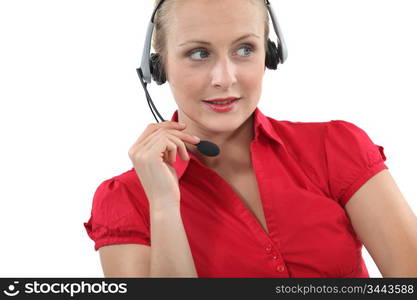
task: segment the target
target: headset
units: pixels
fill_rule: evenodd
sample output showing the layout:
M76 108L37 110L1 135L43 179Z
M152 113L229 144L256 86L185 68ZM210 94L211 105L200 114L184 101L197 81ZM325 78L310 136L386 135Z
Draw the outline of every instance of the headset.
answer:
M146 96L149 107L156 121L159 122L153 111L154 109L161 121L166 122L159 113L154 104L147 90L147 84L151 82L151 76L158 85L163 85L166 81L166 75L162 65L161 64L161 58L159 53L150 53L152 37L154 26L154 18L157 11L166 0L162 0L156 5L147 28L140 68L136 69L138 75ZM269 1L270 0L265 0L265 4L268 10L273 26L275 32L277 36L277 44L276 44L268 38L265 60L265 66L269 69L277 69L278 64L282 64L286 61L288 54L287 48L279 25L273 9ZM196 144L198 150L203 154L207 156L217 156L220 151L217 145L211 142L202 140L200 143Z

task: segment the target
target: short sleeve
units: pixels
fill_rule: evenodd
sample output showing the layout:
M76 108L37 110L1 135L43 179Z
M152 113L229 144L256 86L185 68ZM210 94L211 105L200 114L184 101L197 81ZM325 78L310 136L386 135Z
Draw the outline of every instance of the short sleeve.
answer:
M386 157L382 146L374 144L365 131L352 123L341 120L332 120L327 123L324 144L327 166L328 182L331 193L336 200L344 207L353 194L369 179L374 175L384 169L388 169L385 163Z
M137 200L129 190L125 183L116 178L112 178L102 182L95 191L90 218L87 223L83 223L88 235L95 243L94 247L96 251L103 245L132 243L150 245L150 241L149 224L139 206Z

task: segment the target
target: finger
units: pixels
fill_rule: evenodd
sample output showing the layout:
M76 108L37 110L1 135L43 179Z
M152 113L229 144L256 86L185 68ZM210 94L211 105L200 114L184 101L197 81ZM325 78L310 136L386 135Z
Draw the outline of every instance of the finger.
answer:
M189 160L188 155L184 142L174 135L170 134L169 134L164 137L171 143L167 143L168 158L168 162L171 164L175 162L177 153L178 151L183 160ZM174 145L174 148L168 148L173 145Z
M164 121L166 122L156 123L149 123L143 132L138 138L135 142L135 144L139 144L151 134L161 128L169 128L181 130L185 129L186 126L174 121Z
M170 133L168 134L174 135L181 139L184 143L185 142L192 144L196 144L200 142L200 139L197 137L187 133L181 131L175 130L165 129L165 132Z
M160 139L160 135L164 135L164 128L159 128L153 132L149 134L149 136L144 139L141 143L137 144L139 146L137 147L146 148L149 144L153 144L157 141L156 140Z
M176 129L163 128L159 128L159 129L152 133L146 140L142 141L142 142L139 147L144 147L153 140L155 136L160 136L161 134L165 134L174 135L178 137L185 142L192 144L196 144L200 142L199 138Z
M189 160L189 155L187 151L186 147L184 143L181 139L176 136L172 134L168 135L169 136L167 137L177 145L177 150L182 160L187 161Z
M200 140L199 138L177 130L169 130L165 129L160 131L168 136L167 137L171 139L177 145L180 157L184 160L190 160L189 155L186 147L185 142L190 142L188 143L194 144L198 143Z
M176 145L175 152L173 153L165 153L164 157L164 161L172 163L176 160L176 154L178 150L180 156L184 161L189 160L189 155L183 140L187 141L193 144L197 143L200 140L197 138L195 138L191 135L181 132L177 130L169 130L160 128L149 136L147 140L140 145L136 146L137 148L141 147L141 151L146 152L153 151L149 149L152 148L154 144L160 141L168 139ZM161 152L165 152L168 150L160 148Z
M167 138L162 142L165 142L166 148L165 152L167 153L167 159L166 163L172 164L175 162L176 158L177 149L177 145L168 138Z
M169 164L173 164L176 160L176 158L177 148L175 144L175 150L172 150L168 152L169 154Z
M149 157L153 160L155 157L162 158L162 161L168 163L175 161L176 151L177 147L175 143L170 140L167 136L162 130L158 130L157 132L150 137L147 141L146 145L142 145L140 151L143 153L148 153L148 155L145 154L145 157ZM173 151L175 153L169 153Z

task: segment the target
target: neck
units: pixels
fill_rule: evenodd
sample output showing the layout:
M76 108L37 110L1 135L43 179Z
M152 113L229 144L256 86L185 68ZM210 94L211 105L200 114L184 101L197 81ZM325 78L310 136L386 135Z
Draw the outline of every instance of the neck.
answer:
M187 127L184 131L186 133L199 136L201 140L207 140L218 145L220 149L220 155L213 157L209 157L200 153L195 146L185 143L188 151L198 158L201 163L210 168L215 169L219 169L225 166L229 169L238 169L250 167L251 163L250 150L250 145L254 136L253 128L254 117L253 113L242 125L232 132L228 132L213 135L200 132L195 132L192 130L187 131Z

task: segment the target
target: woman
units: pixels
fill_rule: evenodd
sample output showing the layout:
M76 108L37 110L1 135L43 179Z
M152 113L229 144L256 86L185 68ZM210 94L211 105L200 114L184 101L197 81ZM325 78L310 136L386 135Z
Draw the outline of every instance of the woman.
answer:
M382 147L374 144L363 130L351 123L342 120L319 123L279 121L263 115L257 107L260 96L264 72L269 19L264 0L166 0L158 11L155 21L154 48L161 55L161 63L178 107L170 122L150 124L128 151L134 168L104 181L95 192L91 217L85 227L100 254L104 275L111 277L369 277L361 252L363 243L377 264L383 276L417 276L417 222L415 216L398 189L389 173ZM201 140L212 141L220 147L222 153L215 157L202 156L194 147ZM231 97L236 100L228 111L219 105L207 104L208 100L220 100Z

